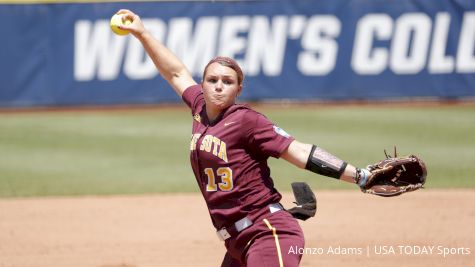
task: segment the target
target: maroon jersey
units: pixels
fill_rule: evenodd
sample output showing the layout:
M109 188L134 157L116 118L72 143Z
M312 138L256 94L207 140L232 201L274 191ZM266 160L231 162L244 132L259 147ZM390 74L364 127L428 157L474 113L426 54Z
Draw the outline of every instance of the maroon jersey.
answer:
M275 190L267 162L269 156L278 158L294 139L272 123L266 117L244 105L235 104L224 110L212 124L208 121L205 109L205 103L201 85L194 85L185 90L182 97L184 101L191 109L193 117L192 136L190 146L190 157L192 168L200 189L206 201L214 226L218 229L225 227L247 216L252 211L280 201L282 196Z

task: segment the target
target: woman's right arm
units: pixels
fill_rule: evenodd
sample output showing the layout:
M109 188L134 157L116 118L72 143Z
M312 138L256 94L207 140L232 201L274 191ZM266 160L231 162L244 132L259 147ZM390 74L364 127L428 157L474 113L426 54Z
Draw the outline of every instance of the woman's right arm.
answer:
M300 168L306 169L312 148L313 145L299 142L295 139L289 146L282 154L281 157L287 161ZM348 163L340 175L340 176L335 178L351 183L355 183L357 168ZM330 159L343 162L331 154L324 150L320 150L320 156L322 159L322 163L326 160ZM325 168L330 169L327 165Z
M177 94L181 97L184 91L191 86L197 84L188 70L181 60L176 57L176 55L160 42L152 36L148 30L144 26L139 16L129 10L123 9L117 12L119 14L124 14L124 18L132 20L133 22L126 26L120 26L121 29L128 30L141 42L145 50L154 63L163 78L170 84Z

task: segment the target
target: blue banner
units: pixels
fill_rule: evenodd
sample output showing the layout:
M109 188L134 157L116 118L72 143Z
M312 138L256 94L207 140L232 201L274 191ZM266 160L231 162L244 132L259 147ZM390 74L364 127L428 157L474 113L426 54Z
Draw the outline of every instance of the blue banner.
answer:
M0 107L86 105L143 104L181 101L160 76L138 41L131 36L122 37L113 34L109 27L109 19L120 8L130 9L139 14L148 29L183 60L198 82L204 65L216 55L230 56L238 60L245 72L245 87L241 97L245 100L280 99L307 100L371 100L429 98L462 98L475 96L475 0L334 0L330 1L302 0L274 1L225 1L90 3L0 4L0 34L2 41L0 68Z

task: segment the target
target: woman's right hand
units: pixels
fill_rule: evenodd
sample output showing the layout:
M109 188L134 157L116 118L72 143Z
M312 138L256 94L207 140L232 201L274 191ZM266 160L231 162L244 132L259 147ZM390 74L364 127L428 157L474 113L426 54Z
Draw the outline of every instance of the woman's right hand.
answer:
M127 25L123 25L117 26L120 28L118 29L127 30L137 38L139 38L146 30L139 16L131 11L126 9L121 9L115 14L123 14L123 21L127 20L127 19L132 21L133 22Z

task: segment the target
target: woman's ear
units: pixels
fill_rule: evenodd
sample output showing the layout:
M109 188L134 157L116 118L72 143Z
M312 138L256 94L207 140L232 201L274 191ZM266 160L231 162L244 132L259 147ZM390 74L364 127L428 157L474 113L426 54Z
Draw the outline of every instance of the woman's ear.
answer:
M237 97L239 97L241 95L242 91L242 85L243 84L239 85L238 92L236 96Z

